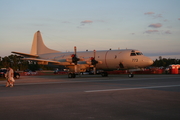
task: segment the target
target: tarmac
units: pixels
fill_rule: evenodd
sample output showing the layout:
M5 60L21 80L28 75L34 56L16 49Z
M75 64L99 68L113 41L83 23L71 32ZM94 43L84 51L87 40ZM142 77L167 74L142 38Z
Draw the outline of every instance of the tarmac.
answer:
M67 75L47 75L45 76L23 76L22 75L20 79L16 79L15 86L11 88L5 86L6 81L0 81L0 119L3 120L42 120L89 120L156 120L180 120L180 75L135 75L134 78L130 78L126 75L109 75L109 77L102 77L98 75L86 75L78 76L75 78L68 78Z

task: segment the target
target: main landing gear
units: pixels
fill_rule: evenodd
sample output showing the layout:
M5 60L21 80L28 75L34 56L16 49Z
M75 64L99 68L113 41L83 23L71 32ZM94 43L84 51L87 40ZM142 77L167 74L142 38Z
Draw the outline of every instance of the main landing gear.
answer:
M77 76L78 74L71 72L73 73L68 73L68 78L76 78L76 74ZM102 77L108 77L108 73L106 72L102 72L100 73Z
M106 72L102 72L101 75L103 77L107 77L108 75L108 73Z
M68 73L68 78L76 78L76 74L74 73Z
M68 73L68 78L76 78L76 75L78 74L74 73ZM108 73L106 72L101 72L101 76L104 77L108 77ZM130 78L133 78L135 76L133 75L135 74L132 73L128 74L129 79Z

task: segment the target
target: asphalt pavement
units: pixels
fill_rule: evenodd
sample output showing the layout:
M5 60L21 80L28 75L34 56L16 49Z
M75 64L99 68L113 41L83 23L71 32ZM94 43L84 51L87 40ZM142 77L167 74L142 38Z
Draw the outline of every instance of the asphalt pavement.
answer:
M67 75L51 75L49 76L23 76L22 75L20 79L16 79L15 86L12 88L8 87L7 89L5 86L5 81L0 81L0 119L3 120L72 120L139 120L180 120L180 75L135 75L134 78L128 78L127 75L109 75L109 77L102 77L98 75L89 75L77 76L77 78L67 78Z

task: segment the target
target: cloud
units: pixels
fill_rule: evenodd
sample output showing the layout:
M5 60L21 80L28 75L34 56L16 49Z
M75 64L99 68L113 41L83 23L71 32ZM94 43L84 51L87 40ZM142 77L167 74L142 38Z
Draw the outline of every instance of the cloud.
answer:
M169 30L165 31L161 30L162 31L156 30L148 30L143 33L151 34L156 33L161 33L162 35L165 34L171 34L173 33Z
M146 15L151 15L154 19L158 18L162 18L163 17L162 14L156 14L153 12L147 12L143 14Z
M147 27L158 28L162 27L162 24L161 23L157 23L155 24L151 24Z
M71 23L68 21L64 21L61 23Z
M94 22L90 20L86 20L81 22L83 24L87 24L92 23Z
M144 32L149 34L153 33L156 33L160 31L157 30L148 30Z
M177 19L180 20L180 18Z
M81 26L85 26L84 25L93 23L93 21L89 20L83 20L85 21L81 21Z
M147 15L151 15L156 13L153 12L147 12L143 14Z
M154 15L153 18L162 18L162 14L156 14L158 15Z
M173 34L168 30L163 33L167 34Z

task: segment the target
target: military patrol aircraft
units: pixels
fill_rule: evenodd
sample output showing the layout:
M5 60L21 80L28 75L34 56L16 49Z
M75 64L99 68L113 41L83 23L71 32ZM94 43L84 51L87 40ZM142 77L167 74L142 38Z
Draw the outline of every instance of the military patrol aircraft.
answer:
M101 75L104 77L108 76L108 74L105 70L110 70L125 69L129 71L129 77L133 77L134 76L132 71L134 70L138 70L145 67L149 66L153 64L153 61L149 58L145 56L140 51L133 49L129 49L107 50L95 51L97 50L91 51L85 51L77 52L77 48L75 46L74 48L74 52L62 52L50 49L44 44L40 31L37 31L34 35L33 43L32 44L31 53L29 54L18 52L13 51L11 52L20 55L24 57L23 59L26 60L34 61L38 62L38 64L48 65L49 63L57 65L61 65L64 66L69 69L68 77L70 78L74 78L77 76L76 75L91 69L95 72L92 73L96 74L97 69L101 71Z

